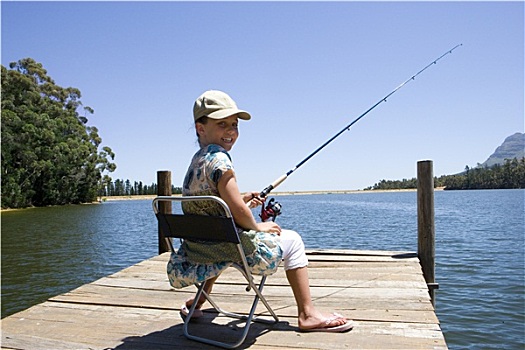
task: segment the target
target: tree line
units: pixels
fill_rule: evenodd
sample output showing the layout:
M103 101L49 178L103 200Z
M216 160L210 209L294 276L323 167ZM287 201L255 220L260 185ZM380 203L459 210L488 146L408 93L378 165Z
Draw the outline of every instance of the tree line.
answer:
M446 190L486 189L511 189L516 188L521 189L525 188L525 157L520 159L514 158L505 160L504 164L496 164L490 167L478 165L477 167L473 168L466 166L464 172L454 175L445 175L438 177L434 177L434 187L442 187ZM412 179L394 180L382 180L372 186L366 188L365 190L416 189L417 187L417 178Z
M99 194L100 197L115 196L122 196L145 195L156 195L158 192L158 188L156 183L151 183L151 185L147 185L142 183L142 181L133 181L133 185L129 179L125 181L121 179L117 179L117 180L106 183L100 191ZM171 190L171 194L181 194L183 188L172 185Z
M94 113L93 108L82 105L80 89L70 87L65 88L57 85L40 63L30 58L26 58L9 64L9 69L1 65L1 136L2 140L1 155L1 208L16 208L91 202L96 200L99 189L111 181L109 174L117 168L113 161L115 155L109 146L102 146L102 140L96 127L88 125L88 116Z

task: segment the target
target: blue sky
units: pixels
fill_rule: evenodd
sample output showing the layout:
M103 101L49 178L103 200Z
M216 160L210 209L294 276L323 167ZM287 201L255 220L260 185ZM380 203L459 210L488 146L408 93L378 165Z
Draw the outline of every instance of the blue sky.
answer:
M173 183L180 186L190 160L197 148L192 122L192 103L204 90L219 89L230 94L241 108L250 111L252 121L240 123L240 138L231 152L241 191L259 191L292 168L315 149L408 78L457 44L464 44L406 85L290 176L277 190L343 190L362 189L384 179L415 178L417 160L433 159L435 175L452 174L484 161L507 136L524 130L524 2L115 2L1 2L2 66L29 56L42 64L59 86L80 88L83 104L95 109L88 123L98 128L104 144L115 150L118 169L111 177L148 183L156 181L156 170L171 170Z

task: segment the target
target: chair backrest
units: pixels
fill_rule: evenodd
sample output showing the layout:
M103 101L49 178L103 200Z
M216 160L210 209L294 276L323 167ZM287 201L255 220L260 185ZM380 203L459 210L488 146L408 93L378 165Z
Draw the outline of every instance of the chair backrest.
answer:
M182 197L160 196L153 199L153 208L163 234L167 238L179 238L193 240L200 240L218 242L228 242L236 244L240 244L240 241L235 224L228 206L221 198L214 196L192 196ZM225 213L225 217L187 214L165 213L159 212L159 202L184 202L211 201L218 202L224 209Z

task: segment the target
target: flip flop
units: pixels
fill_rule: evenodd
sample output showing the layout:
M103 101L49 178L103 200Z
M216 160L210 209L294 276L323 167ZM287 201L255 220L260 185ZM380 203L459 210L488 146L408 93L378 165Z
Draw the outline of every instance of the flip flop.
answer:
M318 327L307 329L300 329L301 332L328 332L339 333L348 331L352 329L353 329L354 325L353 321L349 320L347 320L344 324L332 327L326 327L333 321L343 317L343 316L336 313L334 313L332 317L326 319L324 323L324 325Z
M183 304L180 308L180 312L184 319L189 313L189 308L185 305L187 304ZM203 311L199 309L195 309L195 310L191 318L192 319L197 319L202 317L203 315Z
M354 324L353 322L349 320L344 324L338 326L332 327L320 327L308 329L302 329L299 331L304 332L327 332L340 333L349 331L354 328Z

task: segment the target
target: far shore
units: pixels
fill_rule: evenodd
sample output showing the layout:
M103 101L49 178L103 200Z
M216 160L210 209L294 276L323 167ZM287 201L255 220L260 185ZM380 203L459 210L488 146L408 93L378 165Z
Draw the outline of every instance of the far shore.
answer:
M416 192L418 189L393 189L389 190L330 190L308 191L291 191L275 192L271 192L270 196L278 196L301 195L328 194L342 194L365 193L371 193L394 192ZM102 197L102 201L108 201L131 200L153 200L157 195L130 195L128 196L110 196ZM444 187L437 187L434 191L440 191L444 189ZM172 196L180 196L180 194L176 194Z
M396 192L416 192L418 189L393 189L389 190L330 190L308 191L291 191L275 192L271 192L270 196L281 196L300 195L339 194L369 193ZM106 196L102 197L95 202L91 203L84 203L80 205L91 204L97 204L102 202L111 201L140 200L152 200L158 195L128 195L126 196ZM13 211L27 209L29 208L2 208L1 212ZM439 187L434 189L437 191L442 191L445 187ZM172 196L180 196L180 194L176 194Z

